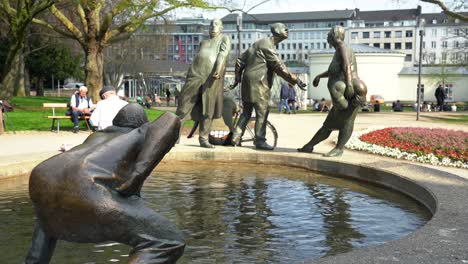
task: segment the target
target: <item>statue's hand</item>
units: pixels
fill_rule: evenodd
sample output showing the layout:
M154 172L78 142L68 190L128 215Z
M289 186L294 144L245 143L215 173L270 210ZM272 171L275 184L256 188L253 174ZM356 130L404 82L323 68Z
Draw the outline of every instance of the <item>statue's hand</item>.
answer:
M320 81L320 77L318 76L316 76L313 81L313 86L316 87L318 86Z
M297 83L298 86L301 90L306 91L305 87L308 85L301 80L299 79L298 78Z
M141 185L140 184L136 177L132 175L129 179L116 188L117 191L123 196L127 197L139 193Z
M214 72L212 75L213 79L219 79L220 77L219 73L218 72Z

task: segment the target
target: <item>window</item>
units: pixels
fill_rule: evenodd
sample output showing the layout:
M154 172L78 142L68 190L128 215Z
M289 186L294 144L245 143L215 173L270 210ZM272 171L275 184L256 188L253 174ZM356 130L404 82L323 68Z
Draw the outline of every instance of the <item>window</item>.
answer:
M460 46L458 41L454 41L453 47L458 48L460 47L458 46Z
M248 39L251 39L251 33L248 33Z
M315 43L311 43L310 46L311 44L311 49L315 49Z
M358 32L351 32L351 38L353 39L357 39L358 37Z
M290 60L290 54L287 54L287 60Z
M281 45L281 49L284 50L285 48L285 44L283 42Z
M296 60L296 54L293 54L293 60Z
M412 55L411 54L407 54L406 53L405 58L404 60L408 62L412 61Z
M235 35L233 33L231 36L231 39L235 40L233 39L235 39Z
M403 45L399 42L396 42L395 45L395 50L401 50L402 46Z
M326 49L327 47L327 43L325 42L323 42L323 49Z
M309 59L308 58L308 54L303 55L305 56L305 60Z
M446 63L447 59L447 53L446 52L442 52L441 55L441 57L442 63Z
M304 45L304 49L308 50L306 49L308 49L308 45Z
M370 37L370 33L368 32L362 32L364 40L365 39L371 38Z
M385 31L384 33L384 37L387 38L391 38L391 31Z
M432 29L431 32L431 36L436 37L437 35L437 29Z
M301 49L302 49L302 43L298 43L298 48Z
M449 47L448 46L448 42L447 41L443 41L442 43L442 47L445 48Z
M431 48L436 48L436 42L435 41L431 41Z
M284 54L281 54L281 59L284 60L285 58L284 59Z
M245 50L246 48L246 46L244 42L242 45L242 49Z
M395 38L401 38L402 36L402 31L395 31Z
M381 32L379 31L375 32L373 32L373 37L376 38L381 38Z
M290 43L287 43L287 49L290 50L291 48L291 47Z
M391 49L391 43L384 43L384 49Z
M406 50L411 49L412 49L412 42L406 42L405 45L405 49L408 49Z
M292 47L295 51L296 47L296 43L293 43L292 46Z
M413 31L412 30L408 30L405 32L405 36L408 37L413 37Z
M461 35L460 34L460 30L459 29L455 29L454 31L454 35L457 36Z
M379 48L380 48L380 43L374 43L373 46Z

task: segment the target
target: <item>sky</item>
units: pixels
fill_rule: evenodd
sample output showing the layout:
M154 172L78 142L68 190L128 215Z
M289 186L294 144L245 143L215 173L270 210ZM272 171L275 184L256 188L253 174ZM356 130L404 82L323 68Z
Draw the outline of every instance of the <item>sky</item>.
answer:
M318 11L339 10L359 8L361 10L378 10L401 9L406 9L415 8L421 4L423 13L432 13L441 12L441 9L435 5L426 3L416 0L335 0L272 0L255 8L249 12L253 14L264 13L295 12ZM194 9L190 10L185 9L176 11L177 18L186 17L202 16L209 19L216 18L221 18L228 14L228 11L223 10L214 12L202 11ZM260 0L244 0L247 4L243 10L247 10L258 3L263 2Z

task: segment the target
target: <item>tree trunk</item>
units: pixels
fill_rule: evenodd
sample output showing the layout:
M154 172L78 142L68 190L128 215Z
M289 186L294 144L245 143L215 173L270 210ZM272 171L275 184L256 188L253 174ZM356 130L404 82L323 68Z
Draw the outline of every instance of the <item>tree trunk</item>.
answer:
M103 50L97 42L90 42L87 50L85 71L86 77L86 85L88 89L88 96L91 96L94 102L96 102L100 99L99 96L99 92L103 86L103 62L104 58L103 54Z
M37 81L38 83L37 85L36 96L44 96L44 79L42 77L38 77Z
M30 78L29 69L25 68L24 76L25 92L25 96L31 96L31 82Z
M6 69L6 73L4 78L2 81L2 85L0 91L0 100L10 100L13 96L17 79L17 72L18 68L17 66L19 62L19 53L14 57L13 61L10 65L9 69ZM6 64L5 67L9 67Z
M25 70L24 55L22 52L19 56L19 58L17 66L17 72L15 84L14 96L19 96L24 97L25 95L25 81L24 76Z

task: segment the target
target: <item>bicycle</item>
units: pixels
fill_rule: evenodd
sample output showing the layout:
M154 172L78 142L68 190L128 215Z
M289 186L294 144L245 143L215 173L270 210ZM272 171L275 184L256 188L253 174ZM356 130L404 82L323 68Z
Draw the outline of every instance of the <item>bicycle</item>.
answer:
M231 145L231 140L232 134L230 131L222 130L211 130L209 136L209 140L211 144L216 145ZM244 143L252 142L253 146L255 146L255 116L252 116L249 121L243 134L241 138L241 146L244 146ZM266 123L266 142L274 148L277 146L278 134L276 129L273 124L267 120ZM233 128L235 129L239 120L239 118L242 113L242 109L238 109L237 111L233 111ZM195 121L194 125L187 138L191 138L195 132L198 127L199 122Z

